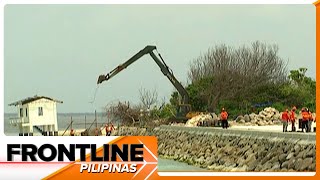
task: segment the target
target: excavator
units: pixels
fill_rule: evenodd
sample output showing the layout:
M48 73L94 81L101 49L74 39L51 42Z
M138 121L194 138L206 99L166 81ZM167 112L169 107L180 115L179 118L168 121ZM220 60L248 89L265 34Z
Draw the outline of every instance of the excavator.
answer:
M111 71L105 75L100 75L98 78L97 84L101 84L102 82L107 81L113 77L133 63L135 62L142 57L148 53L159 67L161 71L169 80L177 90L181 97L181 101L177 108L177 113L174 118L176 121L181 122L185 122L189 119L201 113L199 112L192 112L191 106L189 103L190 100L188 92L186 90L181 84L175 77L172 71L167 65L157 50L157 47L155 46L148 45L133 56L125 62L121 64ZM154 52L155 51L157 51L157 55L161 58L159 59Z

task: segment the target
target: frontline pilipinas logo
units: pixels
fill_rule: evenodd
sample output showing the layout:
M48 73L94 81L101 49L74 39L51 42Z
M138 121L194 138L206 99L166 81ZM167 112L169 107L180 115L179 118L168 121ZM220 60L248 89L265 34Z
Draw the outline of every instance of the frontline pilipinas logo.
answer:
M113 141L109 142L98 148L97 148L96 144L59 144L56 146L49 144L42 144L40 147L33 144L7 144L7 162L19 161L32 163L41 162L51 163L56 162L70 162L70 164L44 178L45 179L54 179L77 178L85 179L86 178L92 178L105 179L106 177L110 178L141 179L157 179L157 141L155 137L149 136L131 136L127 137L119 137ZM77 159L76 157L81 157Z

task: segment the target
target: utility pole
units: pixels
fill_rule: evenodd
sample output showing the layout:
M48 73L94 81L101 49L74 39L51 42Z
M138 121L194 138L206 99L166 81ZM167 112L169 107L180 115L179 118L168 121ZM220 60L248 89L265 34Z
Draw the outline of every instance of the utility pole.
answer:
M97 120L96 109L95 111L95 116L96 128L98 127Z

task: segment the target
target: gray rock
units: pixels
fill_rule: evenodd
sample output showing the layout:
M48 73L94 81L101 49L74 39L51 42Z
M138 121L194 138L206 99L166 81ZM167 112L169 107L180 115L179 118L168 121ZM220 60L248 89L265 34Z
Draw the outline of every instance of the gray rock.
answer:
M211 116L213 121L218 120L218 116L214 113L210 113Z
M306 157L315 157L315 149L311 149L310 151L306 153Z
M251 160L248 164L248 166L247 170L250 171L254 171L257 167L259 163L258 161L254 160L252 162Z
M316 166L315 162L311 164L308 168L309 171L316 171Z
M268 162L264 164L262 169L260 170L263 171L270 170L272 166L273 165L269 162Z
M286 156L286 154L282 154L279 156L279 160L281 164L282 163L286 161L287 154Z
M288 160L292 158L293 156L294 158L294 153L289 153L286 159Z
M278 162L276 162L271 169L273 171L280 171L280 163Z
M307 158L303 160L302 160L301 164L297 164L297 168L296 169L300 171L304 171L308 169L312 164L313 160L312 158ZM296 163L298 163L297 161Z
M289 164L289 161L286 161L282 163L281 166L282 169L287 169Z
M244 115L244 118L245 122L250 122L251 120L249 116L250 115Z
M250 114L249 115L251 121L255 119L256 115L257 114L252 113Z
M301 159L297 159L294 164L294 168L292 169L297 170L299 171L301 169L302 169L303 160ZM311 162L312 164L312 161Z
M297 158L304 158L302 157L306 156L304 151L301 151L301 153L300 151L296 157Z
M295 165L295 160L296 162L295 158L291 158L288 162L288 169L291 170L289 169L294 169Z
M237 122L238 122L243 119L245 118L241 115L240 115L234 120Z
M297 154L298 151L299 153L301 149L300 144L299 146L298 144L294 146L294 150Z

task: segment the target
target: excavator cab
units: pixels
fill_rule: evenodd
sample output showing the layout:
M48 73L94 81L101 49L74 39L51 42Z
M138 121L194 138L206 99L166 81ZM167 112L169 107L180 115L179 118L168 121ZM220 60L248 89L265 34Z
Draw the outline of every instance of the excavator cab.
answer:
M177 113L176 118L177 120L184 123L188 120L200 114L200 112L193 112L190 104L180 104L177 109Z
M201 114L201 112L196 111L192 111L191 105L189 104L180 104L177 108L177 116L176 114L175 120L176 120L182 123L186 123L186 121L192 118Z

